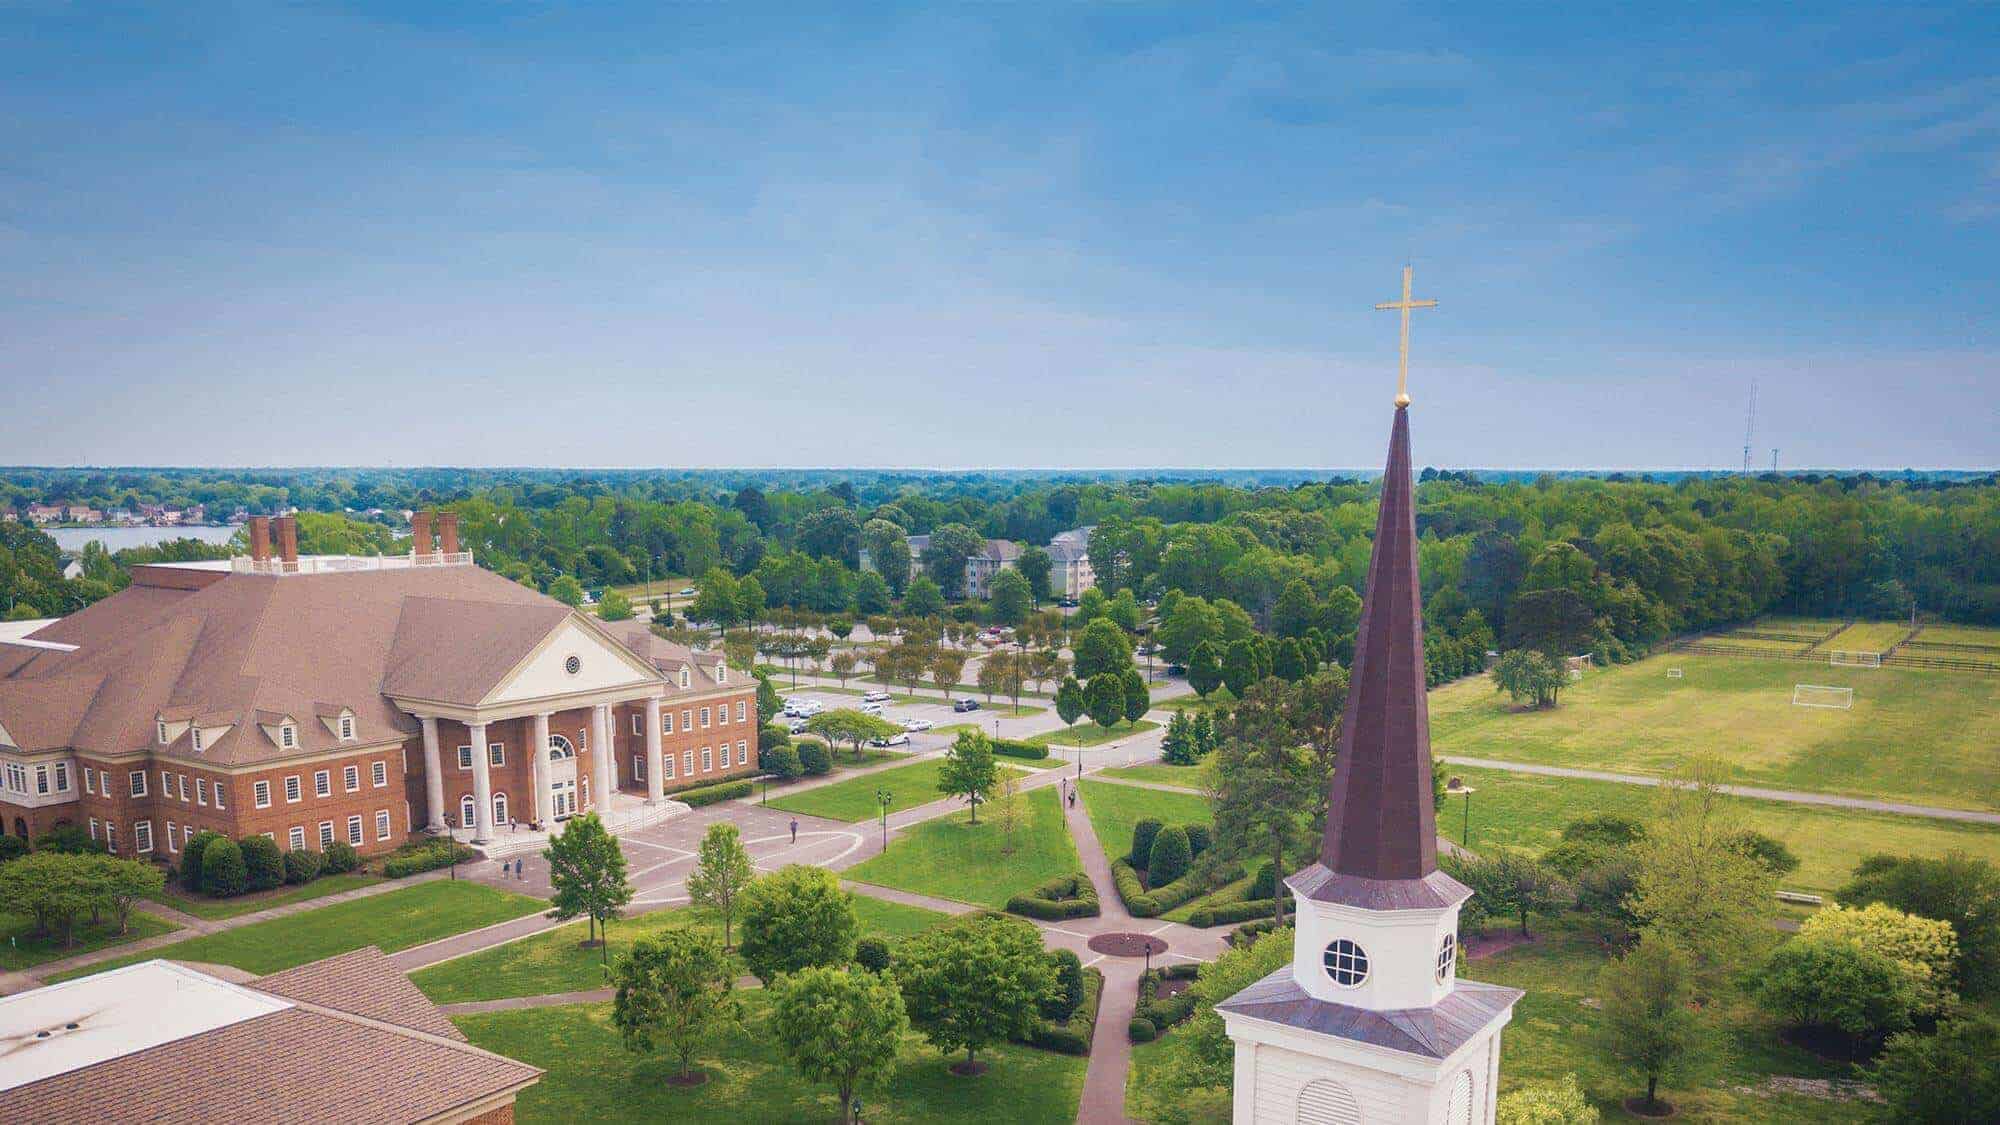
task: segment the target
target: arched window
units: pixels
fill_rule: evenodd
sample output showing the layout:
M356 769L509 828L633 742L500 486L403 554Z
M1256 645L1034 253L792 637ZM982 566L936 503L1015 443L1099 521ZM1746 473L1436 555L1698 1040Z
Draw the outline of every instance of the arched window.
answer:
M15 827L16 835L23 840L29 839L29 830L25 819L17 816L15 820Z
M575 758L575 751L571 743L563 735L551 735L549 741L549 760L556 761Z
M461 816L461 826L468 829L476 827L475 822L476 803L473 797L469 794L462 797L460 810Z
M1296 1118L1298 1125L1359 1125L1362 1119L1358 1102L1344 1086L1330 1080L1320 1079L1308 1083L1299 1094Z
M505 793L495 793L493 797L493 824L497 826L504 825L509 823L507 797Z
M1469 1071L1462 1071L1454 1078L1448 1099L1445 1120L1448 1125L1471 1125L1473 1112L1474 1081Z
M1323 964L1326 971L1335 984L1344 987L1357 987L1365 981L1369 971L1368 956L1357 943L1343 938L1331 943L1323 953Z

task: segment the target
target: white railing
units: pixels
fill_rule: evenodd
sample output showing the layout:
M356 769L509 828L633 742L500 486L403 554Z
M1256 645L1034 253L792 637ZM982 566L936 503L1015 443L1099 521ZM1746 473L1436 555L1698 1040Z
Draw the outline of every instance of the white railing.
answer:
M303 557L290 561L275 557L258 560L243 555L231 559L231 570L236 573L283 575L337 573L405 569L416 567L462 566L473 565L473 554L469 550L451 553L436 552L424 555L368 556L328 555Z

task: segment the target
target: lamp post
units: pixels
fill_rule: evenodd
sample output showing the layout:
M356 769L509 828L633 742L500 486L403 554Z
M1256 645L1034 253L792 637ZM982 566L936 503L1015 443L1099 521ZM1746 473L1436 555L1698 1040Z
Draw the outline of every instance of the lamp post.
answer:
M886 815L889 807L893 800L893 793L885 788L878 788L875 795L880 809L881 820L882 850L886 851L887 844L886 827Z
M1475 792L1474 788L1465 784L1461 778L1455 776L1448 779L1445 790L1447 795L1463 795L1464 799L1462 818L1461 848L1469 848L1469 810L1470 796Z

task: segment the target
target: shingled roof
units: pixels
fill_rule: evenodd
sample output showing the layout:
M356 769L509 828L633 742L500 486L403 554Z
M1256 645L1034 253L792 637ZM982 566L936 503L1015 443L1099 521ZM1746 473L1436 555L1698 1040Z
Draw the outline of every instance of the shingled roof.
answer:
M1466 980L1459 980L1451 993L1430 1008L1378 1011L1325 1001L1309 995L1296 981L1288 964L1215 1006L1218 1012L1244 1016L1433 1059L1448 1058L1524 995L1521 990Z
M1437 869L1423 634L1407 406L1396 407L1375 536L1352 665L1319 861L1287 882L1309 898L1377 909L1445 906L1464 899L1471 892Z

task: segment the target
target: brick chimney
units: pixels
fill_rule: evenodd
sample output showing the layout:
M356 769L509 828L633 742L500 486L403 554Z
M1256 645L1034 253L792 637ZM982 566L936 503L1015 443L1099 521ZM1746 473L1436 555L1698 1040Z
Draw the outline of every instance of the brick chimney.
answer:
M270 522L267 516L253 516L248 519L248 532L250 556L253 561L260 562L268 561L271 554Z
M276 525L278 540L279 557L288 569L295 569L298 558L296 516L287 514L277 518Z
M432 532L432 513L428 510L414 512L411 518L413 541L412 553L420 559L428 558L435 550Z
M448 556L459 554L460 550L458 531L458 515L454 512L439 512L436 517L438 526L442 553Z

